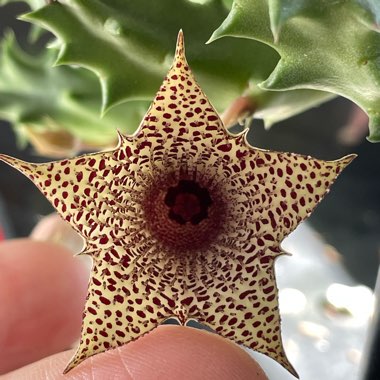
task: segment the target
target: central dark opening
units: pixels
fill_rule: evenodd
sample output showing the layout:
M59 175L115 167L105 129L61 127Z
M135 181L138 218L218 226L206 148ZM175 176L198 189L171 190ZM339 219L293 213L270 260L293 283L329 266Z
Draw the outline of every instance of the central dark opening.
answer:
M190 180L180 180L177 186L169 188L165 197L164 202L169 208L169 218L182 225L189 222L194 225L198 224L204 219L208 217L208 208L212 202L211 198L207 189L201 188L197 182Z

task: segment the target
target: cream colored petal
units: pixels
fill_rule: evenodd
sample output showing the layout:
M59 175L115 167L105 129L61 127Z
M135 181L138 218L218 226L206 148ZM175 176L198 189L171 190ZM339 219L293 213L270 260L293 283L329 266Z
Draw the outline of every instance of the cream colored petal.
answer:
M30 164L0 154L0 159L15 167L30 178L46 196L61 216L86 239L84 252L91 255L94 261L84 313L80 345L66 372L90 356L127 343L150 331L167 318L175 317L184 325L188 319L197 319L227 338L258 351L276 360L294 375L295 371L287 359L282 346L276 282L274 272L274 261L281 253L280 242L301 222L308 217L327 192L339 173L352 161L354 155L330 162L294 154L267 151L252 147L246 141L246 134L232 135L226 131L218 115L195 80L185 59L183 35L180 31L174 62L135 136L119 136L119 146L113 150L45 164Z

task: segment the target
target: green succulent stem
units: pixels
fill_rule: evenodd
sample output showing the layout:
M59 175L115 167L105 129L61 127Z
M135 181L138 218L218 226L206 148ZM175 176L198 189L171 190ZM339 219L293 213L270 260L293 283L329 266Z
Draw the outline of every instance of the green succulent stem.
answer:
M183 28L187 41L187 57L193 68L197 79L217 110L229 115L231 123L246 117L262 118L267 128L278 122L331 99L337 95L342 95L358 104L370 117L370 141L380 141L379 109L380 105L380 42L379 33L380 7L375 0L322 1L318 0L138 0L65 0L50 2L39 0L27 0L32 11L20 18L34 24L34 35L48 29L56 38L50 45L54 47L34 57L21 52L14 39L8 36L3 42L0 66L0 115L13 123L21 137L24 125L40 131L55 129L66 131L86 144L107 146L113 142L112 138L115 128L130 134L136 129L170 64L177 33ZM235 104L245 98L250 106L240 109Z

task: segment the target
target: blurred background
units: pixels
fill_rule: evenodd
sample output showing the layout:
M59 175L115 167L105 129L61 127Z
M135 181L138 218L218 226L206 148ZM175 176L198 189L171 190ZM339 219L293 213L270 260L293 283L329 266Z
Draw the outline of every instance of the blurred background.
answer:
M278 264L279 288L286 291L283 295L285 345L291 359L304 380L327 379L380 379L380 373L371 378L364 362L371 354L366 338L369 317L372 313L373 302L372 291L375 286L380 254L380 145L372 144L365 139L367 132L367 117L347 99L338 98L313 109L275 125L269 131L265 130L261 121L254 121L249 131L249 140L252 145L267 149L299 153L327 160L334 160L351 153L358 153L358 158L347 168L334 185L330 193L318 207L305 226L284 245L296 256ZM50 214L53 210L48 202L27 178L0 162L0 238L14 238L28 236L33 228L44 215ZM40 162L48 160L39 156L31 145L21 148L9 124L5 121L0 121L0 152L33 162ZM29 45L25 43L29 24L16 20L17 15L28 9L24 4L12 3L0 8L0 37L6 29L15 30L20 45L30 49ZM360 306L368 314L360 316L361 322L355 321L355 305L351 308L341 300L346 297L367 302ZM283 380L287 375L263 358L267 374L274 379L281 374ZM312 277L316 270L322 272L314 282ZM377 332L376 328L369 333L375 337Z

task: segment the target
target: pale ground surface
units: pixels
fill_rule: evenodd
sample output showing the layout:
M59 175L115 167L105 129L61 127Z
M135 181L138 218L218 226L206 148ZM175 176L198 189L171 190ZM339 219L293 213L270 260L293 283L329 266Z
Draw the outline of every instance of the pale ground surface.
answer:
M280 308L282 312L284 345L289 358L303 380L327 379L332 380L359 380L360 362L364 348L369 315L373 304L372 291L368 288L358 285L346 272L339 261L339 257L332 247L325 244L317 234L306 224L302 224L283 244L283 248L293 256L279 258L276 266L278 285L280 292ZM270 379L292 380L294 378L274 362L259 354L252 353L253 357L260 363ZM347 309L341 312L334 310L334 306Z

